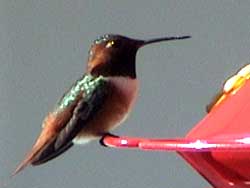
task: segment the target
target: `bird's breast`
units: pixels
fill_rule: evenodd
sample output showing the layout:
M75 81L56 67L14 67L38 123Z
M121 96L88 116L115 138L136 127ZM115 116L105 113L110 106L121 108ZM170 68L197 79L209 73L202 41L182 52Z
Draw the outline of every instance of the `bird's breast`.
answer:
M130 110L134 103L138 94L138 80L125 77L114 77L110 78L110 82L112 86L110 100L115 100L116 97L117 101L117 103L122 106L128 111Z
M76 144L78 140L79 143L88 137L93 137L100 136L104 133L106 133L120 124L125 120L132 108L134 104L138 94L138 80L124 77L110 77L108 79L110 83L109 92L108 90L108 95L102 107L98 111L94 117L87 125L83 125L83 129L77 136L74 140Z

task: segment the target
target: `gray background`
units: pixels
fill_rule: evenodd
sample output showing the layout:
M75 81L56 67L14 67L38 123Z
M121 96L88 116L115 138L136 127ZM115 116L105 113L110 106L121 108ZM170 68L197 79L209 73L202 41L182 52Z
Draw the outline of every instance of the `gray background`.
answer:
M216 91L227 77L250 60L250 1L223 0L219 1L188 1L162 0L128 1L56 0L52 1L12 0L0 0L0 177L0 181L6 179L30 148L40 131L40 126L44 116L54 105L57 100L73 81L82 75L85 69L88 49L91 43L96 37L105 33L117 33L136 38L146 39L154 37L189 34L194 37L189 40L156 44L141 49L137 55L137 70L141 85L139 99L130 117L121 127L114 131L115 134L154 137L171 137L184 136L205 114L205 106ZM60 157L42 166L28 168L10 181L8 187L15 188L87 187L104 188L117 187L121 188L136 187L171 187L200 188L210 186L175 153L155 152L144 152L132 150L119 150L100 147L97 141L85 146L76 146Z

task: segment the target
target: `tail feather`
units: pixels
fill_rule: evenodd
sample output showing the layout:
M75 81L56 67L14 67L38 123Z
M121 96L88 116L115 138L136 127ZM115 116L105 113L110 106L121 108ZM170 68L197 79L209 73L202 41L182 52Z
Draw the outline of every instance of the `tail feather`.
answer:
M47 134L46 136L46 132L42 132L38 139L37 140L35 144L31 150L26 156L24 160L19 164L11 176L14 176L24 169L26 167L31 164L32 164L32 162L41 151L54 140L54 136L51 134Z
M30 164L32 160L35 155L35 153L30 153L32 154L28 154L26 158L25 156L25 159L20 163L12 174L11 176L15 176L17 174Z
M46 139L38 139L38 140L32 149L26 156L24 160L19 164L14 172L13 172L12 176L14 176L24 169L26 167L29 165L39 165L44 163L54 158L63 153L70 148L73 144L74 143L70 142L58 148L55 148L56 137L54 135L54 137Z
M24 169L26 167L31 164L33 160L36 156L42 149L43 147L46 143L45 144L39 147L33 147L31 151L31 152L28 153L25 158L17 167L13 173L12 176L14 176Z

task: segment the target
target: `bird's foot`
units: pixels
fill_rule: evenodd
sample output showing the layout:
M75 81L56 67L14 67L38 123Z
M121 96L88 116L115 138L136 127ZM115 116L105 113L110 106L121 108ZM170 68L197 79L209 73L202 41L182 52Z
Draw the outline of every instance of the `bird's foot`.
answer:
M119 138L119 136L109 133L105 133L99 141L100 145L101 145L105 147L109 147L109 146L105 144L104 139L108 136Z

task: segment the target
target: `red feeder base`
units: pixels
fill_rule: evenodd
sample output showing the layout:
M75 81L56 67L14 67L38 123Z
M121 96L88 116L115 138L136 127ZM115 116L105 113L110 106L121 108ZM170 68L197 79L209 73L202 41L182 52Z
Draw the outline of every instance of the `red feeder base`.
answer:
M190 131L185 138L175 139L153 139L139 138L119 137L119 138L108 136L104 139L104 143L111 147L130 148L135 148L147 150L176 151L215 188L250 188L250 125L249 121L250 113L250 82L248 79L236 94L228 96L222 103L213 108L211 112Z

